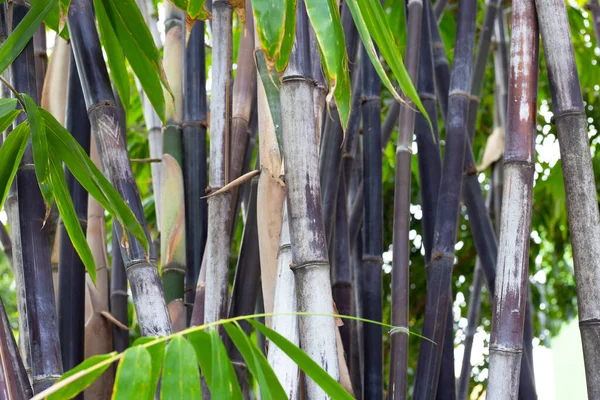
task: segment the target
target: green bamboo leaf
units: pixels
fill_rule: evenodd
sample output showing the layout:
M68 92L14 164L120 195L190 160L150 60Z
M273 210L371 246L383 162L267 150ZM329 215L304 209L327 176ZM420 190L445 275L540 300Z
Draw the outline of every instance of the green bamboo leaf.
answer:
M279 149L280 153L283 154L282 143L281 116L280 93L277 84L277 79L273 79L268 69L264 53L261 49L255 52L255 57L258 71L265 90L269 107L273 121Z
M2 98L4 99L0 99L0 118L4 117L5 116L16 109L17 102L17 98Z
M111 24L103 4L102 0L94 0L94 8L95 8L99 31L101 40L107 50L106 52L108 64L118 94L125 110L128 111L130 100L130 84L122 49L114 30Z
M2 209L11 185L28 142L30 130L29 126L25 120L15 128L7 137L0 149L0 209Z
M250 319L247 321L269 339L272 344L277 346L296 362L296 363L305 374L322 388L331 398L338 399L352 399L351 395L334 379L303 351L277 332L254 320Z
M150 354L151 358L152 367L151 374L150 387L156 387L160 376L164 358L165 354L165 348L166 344L164 341L156 342L156 343L145 347ZM156 337L140 337L134 342L133 346L143 345L147 343L154 342L156 339ZM154 398L153 394L149 398Z
M71 0L60 0L58 1L59 5L59 31L63 30L67 23L68 10L70 5Z
M75 210L68 188L63 169L62 164L56 153L53 152L50 157L50 166L49 171L50 177L50 181L60 215L69 237L73 245L93 282L96 283L96 268L93 255L88 244L80 222Z
M187 5L187 14L188 14L190 18L194 19L201 18L207 11L206 9L205 11L205 6L206 0L189 0L188 4Z
M213 367L212 358L212 342L211 335L205 331L199 330L187 334L188 339L194 349L198 363L208 386L210 389L212 386Z
M27 114L30 125L31 133L34 164L37 180L47 208L51 207L53 200L53 193L49 180L49 152L45 124L39 113L39 109L34 100L29 95L22 93L21 97L23 100L25 111Z
M4 115L4 116L0 117L0 134L5 131L8 127L12 125L12 124L16 118L21 112L21 110L13 110Z
M252 7L256 23L255 24L261 46L265 54L268 68L271 70L280 53L280 49L283 42L289 3L291 0L282 1L280 0L252 0Z
M186 11L188 8L189 7L188 0L167 0L170 2L180 9L184 11Z
M404 65L401 55L390 28L387 22L387 18L381 6L380 0L347 0L347 4L352 15L363 44L381 79L384 84L399 102L406 102L406 100L402 99L395 90L383 68L375 51L371 37L372 36L376 43L384 59L388 64L405 95L414 103L427 120L432 130L431 120L421 102L416 90Z
M297 3L296 0L286 0L286 15L283 38L280 46L279 55L276 61L276 68L278 72L284 71L288 63L295 38L296 28L296 12L295 12Z
M57 383L62 381L78 373L84 373L82 377L53 393L47 397L47 400L56 400L69 399L74 397L88 387L98 378L102 375L107 368L113 363L105 361L116 355L116 351L108 354L92 356L81 363L61 376ZM89 370L93 367L97 367L94 370ZM97 368L101 363L105 363L98 368Z
M221 399L222 398L241 400L243 398L234 368L229 358L225 347L219 336L217 329L211 329L210 334L211 338L212 358L213 365L212 372L212 387L209 386L210 391L213 398Z
M151 358L150 354L146 348L142 346L137 346L129 348L125 351L117 370L114 384L112 400L146 399L152 396L155 388L151 387Z
M46 110L40 108L40 113L46 124L48 139L53 151L57 153L59 157L91 196L98 200L103 207L125 227L126 231L130 232L144 247L149 255L149 241L143 229L133 213L117 191L97 168L86 153L68 131Z
M4 72L12 63L26 46L48 13L56 3L57 0L37 0L32 2L32 7L19 24L15 28L0 48L0 74Z
M261 350L256 345L245 333L237 322L235 323L226 323L223 325L229 336L244 359L249 370L258 381L261 392L261 398L266 400L273 399L286 399L286 393Z
M348 65L348 59L341 20L337 3L335 0L327 0L324 5L322 0L305 0L308 15L314 29L320 52L323 67L330 84L330 93L327 98L329 103L331 95L335 98L342 128L346 130L351 108L351 89Z
M44 22L46 25L48 27L59 35L64 39L68 41L70 38L67 24L60 30L60 6L58 2L55 2L53 7L49 11L44 19Z
M102 2L115 33L129 63L139 80L148 98L163 122L165 124L165 100L161 85L165 87L170 95L173 96L164 71L159 50L155 46L152 36L145 22L141 13L134 0L97 0ZM107 51L114 51L114 49L107 49Z
M201 398L200 378L196 358L194 354L193 347L186 339L180 336L176 336L171 340L166 349L165 362L163 370L160 393L161 399L179 399L184 400Z

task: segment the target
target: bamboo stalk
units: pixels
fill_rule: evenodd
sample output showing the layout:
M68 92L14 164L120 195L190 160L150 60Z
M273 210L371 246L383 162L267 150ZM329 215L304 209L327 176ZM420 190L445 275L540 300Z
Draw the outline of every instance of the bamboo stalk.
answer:
M412 140L415 116L414 109L408 105L402 105L400 114L396 153L396 164L394 209L392 288L391 325L408 327L409 319L409 269L410 247L409 233L410 229L411 179ZM391 352L389 381L390 399L405 399L407 395L408 343L408 334L397 330L392 333L391 340ZM407 43L405 65L412 82L417 84L420 52L423 4L422 0L409 0L408 7ZM381 143L377 147L373 147L373 151L381 149ZM366 218L364 226L369 226ZM382 140L380 135L377 139ZM365 144L365 154L367 148ZM369 164L365 161L365 166ZM367 178L365 174L365 183Z
M95 29L93 8L90 2L83 0L73 0L69 8L68 23L73 49L76 59L92 129L99 151L104 172L111 182L132 208L134 214L145 230L149 242L152 242L147 228L137 186L135 182L122 133L122 116L117 107L103 59L97 33ZM131 237L126 250L121 244L122 233L120 228L117 232L128 278L130 283L139 324L143 336L165 335L171 333L171 326L153 250L148 257L140 243Z
M318 172L318 145L315 132L314 113L298 113L297 110L314 110L313 83L310 77L310 56L308 38L308 19L304 3L299 3L297 9L296 40L280 89L281 98L284 157L286 161L287 204L289 215L292 250L292 267L296 283L298 311L307 312L333 314L333 301L331 291L330 272L320 196L320 186ZM304 316L299 318L301 348L316 362L335 379L339 379L339 372L334 319L330 317ZM306 393L309 398L329 398L319 386L308 378L306 384Z
M600 47L600 5L597 0L589 0L588 4L586 4L586 9L590 10L592 17L592 21L596 35L596 47Z
M123 257L118 250L119 246L118 237L116 229L113 229L113 235L112 244L113 248L111 272L111 281L110 306L111 312L116 319L127 326L128 324L128 303L127 280ZM112 329L113 344L115 351L121 352L126 350L129 346L129 333L114 325Z
M207 127L206 116L207 112L205 56L204 39L204 21L196 21L193 26L189 37L184 65L185 70L184 79L184 115L182 144L186 218L186 276L185 280L186 290L186 303L193 304L195 299L196 287L207 237L207 199L202 199L207 183L207 176L206 131ZM191 318L191 306L188 313L188 318Z
M213 22L212 29L213 39L211 117L210 163L209 183L211 190L218 190L229 182L228 165L229 156L228 149L230 134L231 112L231 74L232 40L231 26L232 22L232 6L228 0L214 0L213 5ZM228 269L230 252L231 200L231 192L226 192L222 194L208 198L208 239L206 247L207 255L206 289L205 298L204 322L212 322L227 316L229 291L228 282Z
M163 147L160 196L162 209L160 214L161 222L161 246L162 280L165 292L165 299L169 308L181 309L183 303L184 287L184 281L186 270L185 206L184 183L182 168L182 116L183 88L182 75L184 67L183 63L185 46L185 14L171 3L166 2L165 7L165 32L164 59L165 73L174 96L173 100L167 101L166 124L162 129ZM175 326L175 315L171 312L171 322Z
M436 21L436 23L440 21L443 15L445 9L448 3L448 0L437 0L433 9Z
M61 345L63 366L66 371L73 368L84 360L85 306L85 279L86 273L84 265L70 240L64 224L60 223L61 237L59 261L58 305L59 333ZM90 148L90 126L85 107L81 85L74 58L71 53L68 83L66 127L88 155ZM74 177L70 171L65 170L66 180L76 213L83 230L87 230L88 195L84 188ZM79 398L83 398L82 393Z
M92 281L90 277L86 274L86 303L86 307L85 342L85 358L113 351L113 342L112 325L101 313L109 311L109 279L108 260L106 244L106 227L104 210L98 201L92 197L88 195L88 208L86 237L92 253L96 267L96 284ZM111 397L114 378L114 371L110 368L84 392L84 399L94 399ZM90 139L90 157L97 167L101 167L98 153L95 142ZM110 298L111 311L115 314L113 309L115 302ZM113 265L111 276L112 279L117 274ZM118 246L112 248L118 249Z
M293 272L290 268L292 261L292 255L287 208L284 202L280 242L277 261L277 282L275 288L275 299L273 312L279 315L272 316L272 329L276 331L294 344L298 346L300 341L298 323L298 317L294 315L283 315L283 314L297 311L296 287ZM289 398L293 400L300 398L300 372L297 364L276 346L272 344L267 354L268 361Z
M507 34L505 24L506 17L501 9L494 24L494 38L496 45L494 53L494 62L495 80L497 85L498 95L495 97L495 101L498 105L500 126L507 127L506 113L507 109L508 81L509 57Z
M2 250L6 256L12 267L13 265L13 256L11 238L7 231L5 226L3 225L5 224L0 223L0 245L2 246Z
M590 153L586 118L574 55L573 47L565 4L556 1L536 2L536 6L547 66L554 110L554 121L557 126L565 187L569 225L573 250L575 275L576 279L580 327L586 371L587 390L589 398L600 398L600 355L598 343L600 327L595 323L600 317L600 310L593 296L600 290L600 232L598 228L598 209L595 182Z
M510 65L508 114L504 160L505 185L503 195L503 205L500 226L500 238L497 270L499 278L496 282L490 349L490 375L487 395L489 399L518 399L522 350L523 330L527 300L527 285L535 148L539 40L536 14L533 0L520 0L513 2L511 60Z
M423 335L433 340L436 344L426 341L421 341L413 398L418 399L432 398L437 389L449 306L451 302L451 286L452 268L454 261L454 249L459 212L463 165L465 150L467 115L475 31L476 2L469 0L459 0L458 16L454 63L451 76L448 108L446 144L442 178L440 184L432 259L428 274L428 286Z
M433 7L429 7L429 20L432 48L435 76L435 86L439 105L442 116L445 122L448 111L449 93L449 83L451 78L449 65L441 35L433 9Z
M0 373L0 397L7 399L28 399L33 397L32 389L16 343L11 328L2 300L0 298L0 360L1 364Z
M35 57L37 94L39 99L41 99L42 91L44 84L47 68L48 70L48 57L46 49L46 26L42 22L34 34L33 38L33 42Z
M17 272L22 278L16 281L22 283L25 294L25 314L27 334L23 337L30 342L27 357L30 361L33 390L36 394L50 386L63 373L59 338L50 259L50 247L48 227L43 224L46 209L33 168L33 159L32 146L28 145L16 177L19 207L19 231L21 242L19 247L14 247L15 251L21 253L22 270ZM13 85L18 92L28 94L37 102L37 92L35 76L35 57L31 40L12 65L11 76ZM30 7L24 2L18 2L13 4L13 22L15 26L24 18ZM27 117L24 113L17 118L17 123Z

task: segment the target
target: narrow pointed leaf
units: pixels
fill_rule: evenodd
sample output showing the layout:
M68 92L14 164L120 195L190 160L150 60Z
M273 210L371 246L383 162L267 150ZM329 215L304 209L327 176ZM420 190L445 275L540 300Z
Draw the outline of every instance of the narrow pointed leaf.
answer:
M108 17L102 1L100 0L94 0L94 6L98 23L98 28L101 40L107 50L106 53L108 64L112 78L122 103L127 112L130 100L130 91L129 76L127 72L123 51Z
M28 124L25 121L20 124L10 133L0 149L0 209L2 209L10 188L27 145L30 131Z
M305 374L322 388L331 398L340 399L352 399L353 397L334 379L303 351L277 332L249 318L248 322L269 339L272 345L276 345L278 347L297 363L300 368Z
M30 10L12 32L0 48L0 73L3 73L12 63L26 46L48 13L56 3L57 0L37 0L32 2L32 6Z
M281 1L283 0L252 0L252 6L256 24L255 26L257 31L259 40L262 48L265 53L267 64L270 70L279 56L281 46L284 36L288 4L291 0Z
M242 393L232 364L227 354L226 348L220 338L217 330L213 328L210 332L211 339L212 359L213 364L212 373L212 386L209 386L210 391L213 398L242 399Z
M264 52L261 50L255 52L255 57L257 68L259 74L265 90L269 107L273 121L280 154L283 154L282 141L281 118L281 111L279 87L277 85L277 79L273 79L272 75L270 74L267 66Z
M123 51L129 63L139 80L150 101L163 122L165 122L165 100L162 89L163 85L168 92L172 96L162 64L160 53L155 44L141 13L134 0L121 0L117 1L107 0L97 0L102 2ZM107 51L114 51L114 49L107 49Z
M351 108L351 93L349 72L348 65L348 59L341 20L338 6L336 0L305 0L307 12L315 32L320 51L322 63L327 78L330 84L330 93L327 98L329 103L332 94L335 99L340 117L340 121L343 129L346 130Z
M105 209L123 225L126 230L139 240L149 255L149 243L143 229L133 213L117 191L97 168L86 153L68 131L46 110L40 108L40 113L46 124L48 140L53 150L76 178L91 196L98 200Z
M192 346L187 340L180 336L177 336L171 340L166 349L165 360L162 377L160 395L162 399L179 399L184 400L201 398L200 379L196 358Z
M58 34L64 39L68 41L70 39L69 35L68 26L66 25L61 29L59 28L60 24L60 6L56 0L53 6L47 14L43 21L46 25L49 28Z
M66 25L68 12L71 0L59 0L59 31L62 31Z
M206 0L189 0L187 6L187 13L190 18L195 19L199 17L205 13L203 10L205 8L205 4Z
M0 99L0 119L16 109L17 101L17 99L13 98L6 98L4 99Z
M115 380L112 398L114 400L145 399L151 397L155 389L151 384L151 356L147 349L142 346L135 346L126 350L117 370Z
M279 54L276 61L276 68L278 72L284 71L288 63L295 38L296 28L296 0L286 0L286 17L284 27L284 32L279 51Z
M53 393L46 398L49 400L56 400L69 399L74 397L86 388L90 386L96 379L102 375L107 368L109 368L112 363L105 361L117 354L114 351L113 353L93 356L87 359L77 366L64 374L56 383L60 382L82 371L87 371L82 377Z
M14 110L9 112L3 116L0 117L0 134L6 130L14 121L19 114L20 114L21 110Z
M46 133L45 124L40 115L38 107L30 96L26 94L21 94L30 125L31 133L34 164L36 175L40 189L47 207L51 206L53 201L52 188L49 181L49 153Z
M151 374L150 387L156 387L160 376L164 357L165 353L165 349L166 343L163 341L154 344L150 346L146 346L147 351L150 353L152 366L151 370ZM140 337L134 342L133 346L136 346L155 341L157 337Z
M198 363L208 386L210 389L212 386L213 367L212 358L212 342L211 335L204 331L198 331L190 332L187 336L194 349Z
M249 370L258 381L261 392L261 398L266 400L273 399L282 399L286 398L286 393L261 350L254 344L237 323L226 323L223 326L244 359Z

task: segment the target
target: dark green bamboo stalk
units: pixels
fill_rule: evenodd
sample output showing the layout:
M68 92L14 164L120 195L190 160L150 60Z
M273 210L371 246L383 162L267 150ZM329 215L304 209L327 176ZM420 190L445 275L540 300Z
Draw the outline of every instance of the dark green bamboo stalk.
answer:
M433 340L436 344L426 341L421 341L413 398L418 399L431 399L437 390L449 306L451 302L451 286L452 268L454 261L454 248L458 221L464 157L465 152L466 130L475 30L476 2L472 0L459 0L455 54L449 91L446 143L443 173L440 184L431 267L428 272L428 286L423 335Z
M23 338L29 342L29 353L25 356L30 362L33 391L37 393L51 386L63 373L50 259L50 244L48 234L48 225L43 224L46 208L37 181L33 165L33 155L30 143L26 150L16 177L16 184L18 196L20 247L14 247L15 252L21 252L22 270L17 272L22 277L16 281L23 284L25 307L20 309L25 312L27 334ZM11 66L12 84L18 92L28 94L38 103L35 73L35 58L32 41L30 41ZM29 4L19 1L13 4L13 25L17 25L29 10ZM17 124L27 117L23 113L17 118Z
M523 340L523 329L527 299L527 285L531 214L535 152L539 40L535 8L533 0L518 0L513 2L512 25L512 36L508 104L508 114L504 160L505 185L503 195L503 205L500 226L500 238L497 271L499 278L496 282L490 349L490 375L487 395L489 399L518 399Z
M207 184L206 144L207 114L205 53L204 38L204 21L196 21L189 36L186 53L184 81L184 91L183 154L183 163L186 217L186 277L185 281L186 289L186 303L194 304L196 283L198 279L207 236L207 200L202 198ZM191 318L191 307L189 307L188 318Z
M166 124L162 129L163 147L160 196L161 211L159 216L161 220L161 248L162 280L165 292L165 299L169 307L182 308L182 304L184 292L184 279L186 271L185 205L184 182L182 167L182 118L183 84L182 80L185 45L185 14L168 1L165 5L165 29L164 64L165 72L174 96L174 102L169 101L167 105ZM175 325L175 315L171 314L171 320Z
M229 160L228 146L230 135L231 111L231 95L232 23L232 6L228 0L215 0L212 5L213 19L212 31L213 35L212 62L211 134L210 141L210 167L209 182L211 190L218 190L229 182L228 164ZM227 315L229 291L228 284L228 268L230 252L231 200L231 192L226 192L222 194L208 198L208 241L206 246L207 256L206 289L204 307L204 322L213 322Z
M116 227L113 226L112 237L112 252L111 277L110 300L110 311L115 318L126 326L128 326L128 303L127 280L126 272L123 258L119 250L119 240ZM113 325L112 334L114 351L123 352L129 347L129 332Z
M19 350L15 341L9 321L7 317L4 305L0 298L0 390L0 397L7 399L28 399L34 397L27 374L20 355Z
M298 311L328 314L333 313L333 306L326 238L324 229L318 169L318 147L314 115L313 81L310 77L311 73L310 53L308 39L308 20L304 3L299 1L297 11L296 38L288 66L284 74L280 91L281 95L283 141L284 157L286 164L287 203L289 215L292 250L292 267L295 276L298 305ZM339 379L339 372L334 319L330 317L302 316L300 320L300 341L302 349L335 379ZM309 398L329 398L313 380L306 379L306 393ZM311 110L307 113L296 112L299 110Z
M589 398L600 398L600 345L598 341L600 337L600 327L597 323L600 317L600 309L595 297L600 290L600 237L598 208L595 181L590 152L586 117L579 82L566 7L564 3L557 1L535 1L548 73L554 111L553 121L557 126L566 196L569 225L573 250L575 275L576 279L580 327L586 371L587 390Z
M122 133L122 116L117 107L102 54L94 19L94 12L91 2L87 0L73 0L69 8L68 23L73 49L75 56L94 137L98 146L104 172L114 186L125 199L144 228L149 242L152 242L147 228L137 186L135 182ZM120 246L128 279L131 284L131 288L142 335L163 335L171 333L171 326L161 283L157 269L153 250L148 258L141 244L133 238L129 239L128 250ZM117 236L121 245L122 231L118 229Z
M59 333L61 344L63 366L65 370L70 370L83 361L84 357L85 307L85 268L70 239L64 225L61 220L59 264L58 303ZM90 150L90 126L86 111L81 85L74 58L71 51L67 99L66 127L88 155ZM87 229L88 195L84 188L74 177L71 172L65 169L66 180L76 213L84 233ZM81 394L78 398L84 398Z
M391 325L408 327L409 319L409 269L410 247L409 233L410 227L412 141L415 118L415 110L407 104L401 107L396 152L396 164L394 206L392 287ZM399 330L392 332L389 384L390 399L405 399L407 395L408 341L408 334ZM409 0L408 5L407 44L405 60L406 69L413 83L417 83L419 65L423 4L422 0ZM381 153L381 143L373 149ZM382 140L380 135L377 140ZM365 166L369 164L365 161Z

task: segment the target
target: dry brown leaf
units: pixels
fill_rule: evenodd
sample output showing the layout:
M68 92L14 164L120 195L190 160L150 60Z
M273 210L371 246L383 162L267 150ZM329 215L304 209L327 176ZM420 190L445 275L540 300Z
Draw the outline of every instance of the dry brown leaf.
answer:
M490 166L495 162L501 159L504 151L504 131L502 127L496 127L488 138L486 143L484 152L481 164L477 168L478 171L482 171L486 169Z
M260 174L260 170L253 170L241 176L219 189L211 193L206 196L202 197L203 199L212 197L226 192L231 190L236 187L241 185L259 174Z

